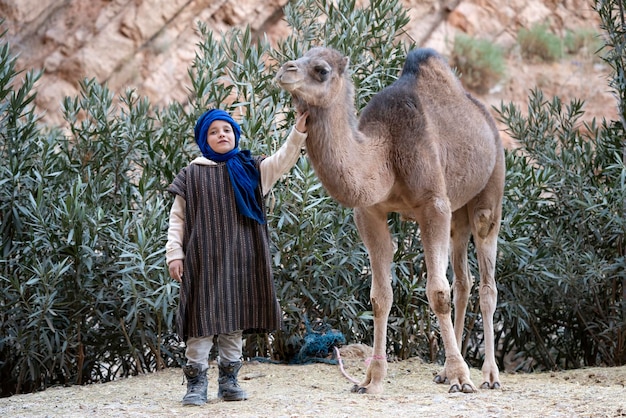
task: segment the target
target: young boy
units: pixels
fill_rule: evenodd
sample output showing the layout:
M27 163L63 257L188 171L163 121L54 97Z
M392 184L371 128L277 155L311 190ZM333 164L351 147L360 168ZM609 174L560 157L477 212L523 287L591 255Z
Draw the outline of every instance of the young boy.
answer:
M281 326L281 311L276 297L271 270L268 232L263 197L278 179L296 163L306 139L306 114L297 115L296 125L281 148L269 158L251 157L249 150L239 150L240 126L226 111L213 109L204 113L197 121L194 132L196 142L202 154L180 172L168 189L175 197L170 214L166 255L170 276L181 284L177 320L177 332L186 343L186 364L183 370L187 380L187 392L182 401L183 405L201 405L207 402L207 377L208 361L214 335L218 335L218 397L226 401L246 400L248 396L239 385L237 376L242 364L242 336L244 330L269 331L277 329Z

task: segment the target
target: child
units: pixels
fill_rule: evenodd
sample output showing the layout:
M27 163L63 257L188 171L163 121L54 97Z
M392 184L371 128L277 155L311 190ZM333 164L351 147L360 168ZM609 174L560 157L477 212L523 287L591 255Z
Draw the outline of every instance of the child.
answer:
M267 331L278 329L281 324L281 310L276 298L270 264L269 240L263 197L278 179L296 163L306 139L306 113L297 116L296 125L281 148L269 158L251 157L249 150L239 150L240 126L225 110L213 109L204 113L197 121L194 132L196 141L202 154L180 172L168 189L175 197L171 210L166 255L170 276L181 284L177 320L177 332L186 343L186 364L183 369L188 382L187 392L182 401L183 405L201 405L207 402L207 377L208 361L214 335L218 335L218 397L226 401L246 400L248 396L238 383L237 376L242 364L242 335L244 330Z

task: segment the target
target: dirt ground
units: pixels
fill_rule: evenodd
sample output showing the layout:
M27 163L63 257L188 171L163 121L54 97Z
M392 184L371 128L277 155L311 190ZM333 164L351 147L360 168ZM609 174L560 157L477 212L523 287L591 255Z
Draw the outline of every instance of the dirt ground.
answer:
M51 388L43 392L21 395L0 399L0 417L169 417L388 417L615 417L626 416L626 366L617 368L592 368L560 372L528 374L501 374L503 387L499 390L481 390L474 394L448 394L448 386L434 384L433 377L440 367L416 359L390 363L384 395L361 395L350 392L352 384L341 372L339 366L319 363L307 365L281 365L253 362L246 362L240 373L240 383L248 393L250 399L240 402L223 402L216 399L217 371L213 366L209 371L209 403L200 407L183 407L180 401L185 392L182 369L171 369L103 384ZM344 359L345 370L349 376L360 380L364 375L366 367L363 359ZM480 385L480 370L471 369L472 379L476 385Z

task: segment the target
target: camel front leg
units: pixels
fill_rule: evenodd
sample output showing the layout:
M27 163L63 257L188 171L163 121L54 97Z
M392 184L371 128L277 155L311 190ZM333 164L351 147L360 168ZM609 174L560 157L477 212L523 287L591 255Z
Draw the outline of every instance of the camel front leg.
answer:
M355 208L354 217L357 228L369 254L372 272L372 281L370 296L374 317L374 344L372 358L368 366L365 380L351 390L358 393L379 394L383 392L383 382L387 374L386 337L388 319L393 299L390 268L393 257L393 245L390 233L387 226L387 214L371 208Z
M495 278L495 274L497 251L497 238L500 226L501 211L496 206L496 210L486 209L474 209L473 231L477 253L480 277L479 293L481 312L483 321L485 348L485 355L482 370L483 381L481 389L499 389L501 385L499 378L499 372L495 358L494 333L494 325L493 318L497 303L497 288Z
M449 251L451 216L449 201L445 198L433 198L432 203L422 208L418 213L417 218L419 222L427 270L427 280L426 291L429 304L438 319L445 352L445 374L450 384L450 392L474 393L476 389L470 378L469 369L461 354L455 334L451 316L451 291L446 275Z

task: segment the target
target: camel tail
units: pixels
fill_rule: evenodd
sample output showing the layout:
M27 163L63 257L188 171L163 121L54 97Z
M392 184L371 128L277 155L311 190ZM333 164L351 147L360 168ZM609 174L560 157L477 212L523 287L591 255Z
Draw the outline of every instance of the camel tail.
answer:
M420 72L420 66L424 64L429 58L434 57L441 60L441 56L433 49L429 48L420 48L411 51L408 53L402 72L402 76L409 75L415 76L419 76Z

